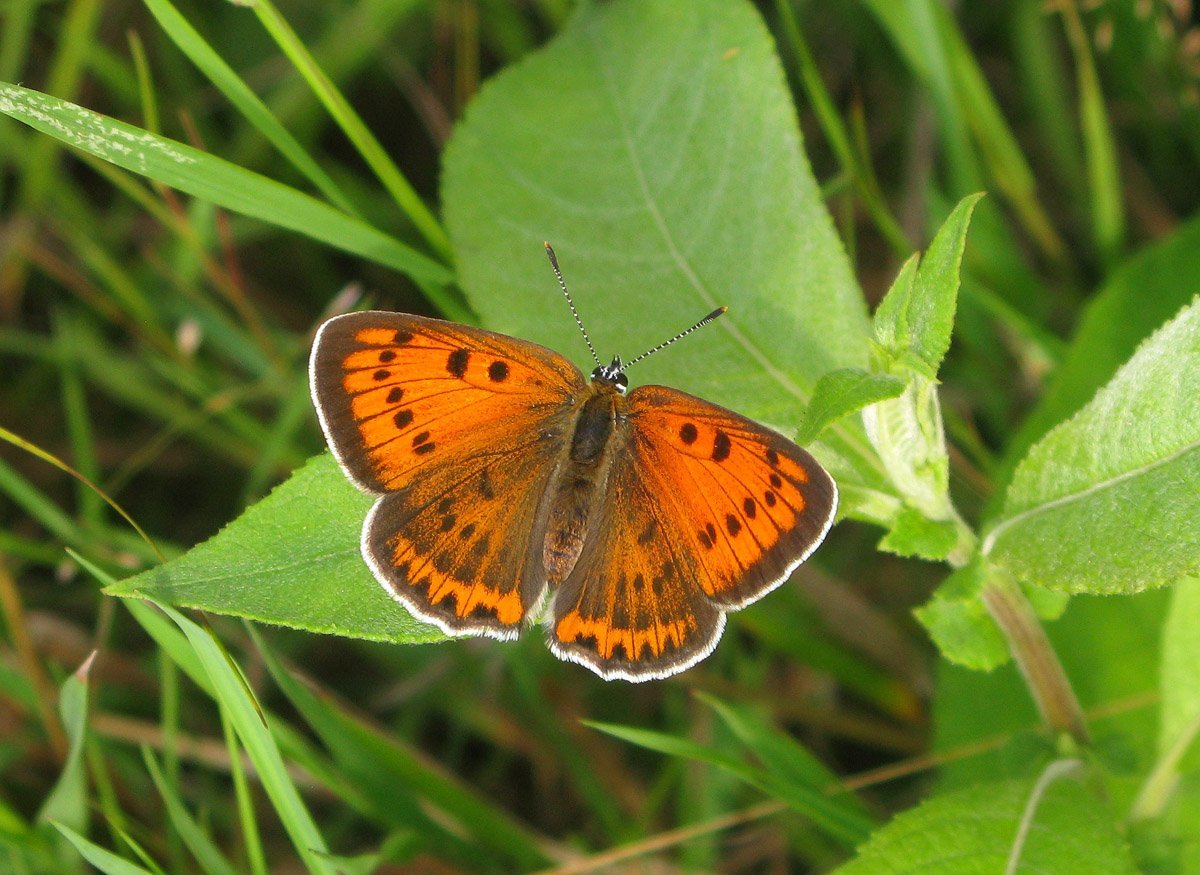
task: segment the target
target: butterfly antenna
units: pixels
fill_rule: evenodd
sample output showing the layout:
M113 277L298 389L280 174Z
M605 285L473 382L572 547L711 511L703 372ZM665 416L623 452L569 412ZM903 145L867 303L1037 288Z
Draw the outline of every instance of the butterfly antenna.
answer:
M698 322L682 332L639 355L624 365L624 370L656 352L714 321L729 309L725 305L713 311Z
M602 365L574 304L561 273L555 252L549 242L544 242L545 247L548 257L561 289L568 303L570 310L597 365Z

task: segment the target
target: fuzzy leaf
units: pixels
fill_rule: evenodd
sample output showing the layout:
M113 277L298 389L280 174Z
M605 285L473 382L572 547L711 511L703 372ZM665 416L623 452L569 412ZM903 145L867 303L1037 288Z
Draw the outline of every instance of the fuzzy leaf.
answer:
M927 367L926 376L933 377L949 348L959 285L959 272L971 216L982 194L975 194L962 199L938 231L913 274L908 261L900 277L878 307L874 317L875 340L895 355L909 350Z
M802 423L795 438L798 443L805 444L816 438L828 427L839 420L875 402L897 397L904 391L905 383L902 379L884 374L874 374L860 368L843 368L825 373L817 383Z
M933 798L901 814L873 835L855 860L837 870L838 875L864 875L883 872L940 875L1005 872L1025 808L1034 791L1033 779L979 785ZM1095 875L1133 875L1137 872L1127 846L1104 807L1077 781L1065 779L1052 782L1034 809L1032 823L1020 851L1018 872L1086 872Z
M1048 433L1029 453L1016 470L1001 517L990 526L981 549L1018 576L1051 589L1100 593L1132 592L1173 582L1200 566L1200 403L1200 302L1194 302L1147 341L1083 410Z

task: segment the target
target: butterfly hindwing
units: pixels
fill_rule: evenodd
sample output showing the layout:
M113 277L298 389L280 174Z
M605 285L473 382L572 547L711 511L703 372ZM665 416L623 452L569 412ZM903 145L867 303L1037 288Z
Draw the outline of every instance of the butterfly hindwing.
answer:
M451 634L484 634L502 639L515 638L530 609L539 602L547 584L541 561L541 546L533 532L542 530L538 520L540 501L554 464L554 443L534 433L522 444L507 444L504 451L465 457L455 465L453 482L441 477L436 488L419 482L406 490L380 497L364 525L362 550L384 588L417 615Z
M323 326L313 347L311 385L324 432L338 461L360 488L381 495L363 528L362 553L385 588L420 617L453 634L481 634L512 638L545 586L544 574L530 562L541 498L570 425L570 410L586 385L580 372L562 357L539 346L477 329L400 313L364 312L337 317Z
M556 596L550 630L551 646L562 656L588 665L606 677L649 678L673 674L707 656L722 632L724 612L744 606L779 585L822 540L833 519L837 499L834 483L809 454L778 434L728 410L669 388L645 385L628 395L623 445L609 477L607 501L577 565Z

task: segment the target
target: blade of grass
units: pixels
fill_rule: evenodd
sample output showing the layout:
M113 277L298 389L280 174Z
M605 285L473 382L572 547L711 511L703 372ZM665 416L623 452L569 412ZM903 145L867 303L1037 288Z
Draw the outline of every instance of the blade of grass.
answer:
M300 191L173 140L161 137L46 94L0 82L0 111L58 140L221 207L298 232L391 267L436 290L432 300L451 318L465 312L463 306L442 287L454 279L449 270L406 244Z
M52 825L77 849L84 859L106 875L156 875L153 871L137 865L92 842L64 824L52 821Z
M294 168L306 178L334 205L347 214L358 216L356 209L334 181L283 126L264 103L183 16L169 0L144 0L147 7L171 40L248 121L257 129Z
M832 798L821 791L780 781L768 771L747 765L738 757L666 733L593 721L583 721L587 725L639 746L675 757L683 757L716 766L729 772L751 785L788 804L791 808L807 817L831 837L847 848L854 848L868 837L874 824L871 820L848 807L845 801Z
M336 869L328 858L329 850L288 772L261 710L240 670L210 630L202 628L168 606L159 606L186 636L213 688L218 703L227 713L258 774L279 818L304 864L313 872L336 875Z
M76 468L87 481L97 482L101 480L90 419L82 382L74 357L68 353L73 341L73 321L60 310L55 313L55 342L60 352L59 376L66 424ZM98 526L102 512L103 501L98 493L87 487L84 480L78 480L76 492L79 514L87 524Z
M125 510L90 480L51 454L0 426L0 439L5 441L47 462L71 476L81 481L90 489L94 491L131 526L154 552L160 561L166 561L154 542ZM14 470L11 474L15 478L19 477ZM0 463L0 472L6 466ZM56 513L62 513L55 508Z
M315 94L414 226L439 257L448 262L452 257L452 251L445 231L402 173L334 84L326 75L307 48L269 0L259 0L252 6L263 26L307 82Z
M904 257L911 253L913 248L886 203L870 163L861 159L825 85L802 33L791 0L776 0L775 8L783 29L783 41L795 57L800 81L830 147L836 155L843 174L850 178L861 201L877 227L897 256Z
M1080 118L1092 210L1091 217L1095 245L1105 263L1111 263L1119 254L1125 231L1120 178L1116 150L1097 70L1086 33L1074 0L1063 0L1057 6L1062 15L1068 43L1075 61Z
M59 703L60 717L70 743L69 751L58 780L40 807L37 818L40 823L55 822L80 830L86 830L89 818L87 783L84 753L88 714L88 675L95 656L94 651L76 671L62 684Z
M341 770L369 796L378 797L377 788L382 788L384 805L399 792L427 800L450 816L491 854L499 854L526 870L549 863L544 841L490 803L399 744L396 740L352 717L316 695L287 672L254 629L249 627L267 667L276 683L330 751Z
M195 820L165 778L159 765L149 748L143 745L141 749L143 760L159 795L165 804L170 821L204 871L210 875L236 875L237 870L223 855L212 840Z
M222 709L221 714L222 731L230 757L230 770L234 785L239 821L248 864L251 872L255 875L266 875L269 871L256 818L254 802L242 763L241 749L238 743L235 730L227 712Z

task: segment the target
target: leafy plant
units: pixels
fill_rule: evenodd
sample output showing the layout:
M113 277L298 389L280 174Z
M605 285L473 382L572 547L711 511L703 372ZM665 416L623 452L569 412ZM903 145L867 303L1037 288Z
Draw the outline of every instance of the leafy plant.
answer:
M82 676L63 682L61 716L15 580L0 566L10 661L0 662L0 696L53 751L42 793L0 793L0 857L16 871L265 871L281 858L315 871L371 871L390 861L473 869L586 871L676 847L678 864L699 871L730 865L719 831L771 817L777 854L811 868L853 871L1193 871L1200 834L1194 743L1200 724L1196 575L1200 556L1200 224L1195 202L1200 136L1184 20L1022 0L1001 11L952 14L934 0L848 4L836 11L715 0L542 4L356 2L296 30L268 1L219 12L150 0L127 53L90 45L99 7L72 0L58 20L21 1L0 14L0 157L6 162L9 262L0 271L0 303L28 294L35 316L0 332L0 353L22 365L5 399L31 410L50 380L60 387L64 440L32 418L6 417L5 440L78 476L74 507L32 455L0 462L0 486L16 508L0 543L43 613L95 612L100 645L144 669L147 636L157 665L151 709L121 680L89 719ZM699 336L639 365L633 377L691 391L768 423L806 443L839 481L842 522L815 559L837 583L806 566L789 586L739 616L717 654L678 681L633 689L555 663L532 634L516 645L448 641L389 601L359 556L359 531L369 504L319 448L308 407L303 324L356 303L355 290L328 305L349 271L383 287L378 298L535 340L577 357L583 348L541 253L550 238L601 352L639 353L720 304L730 313ZM379 101L345 95L377 57L400 78L433 140L444 130L436 101L407 54L457 74L441 97L460 106L488 54L503 68L469 101L440 157L440 197L380 143L391 119L356 114ZM263 89L235 41L211 39L223 22L272 46L294 74ZM829 88L830 45L854 45L868 69L864 105ZM1144 69L1177 121L1110 119L1112 101L1141 94ZM62 545L104 594L76 585L73 609L57 608L49 571L62 567ZM1019 71L1007 96L991 85L986 28L1002 29ZM57 48L42 91L16 84L33 55L40 20ZM158 107L211 105L215 85L222 110L164 134ZM1133 222L1147 202L1185 221L1157 240ZM884 155L908 136L912 163L934 169L909 186ZM106 502L120 501L161 546L131 535ZM411 27L455 33L451 62ZM192 463L182 484L170 480L170 453L181 447ZM1118 155L1154 144L1137 162L1135 196ZM884 782L936 766L936 778L899 787ZM885 283L855 281L870 264L889 263ZM25 753L19 740L3 743L2 773ZM815 702L818 679L854 695ZM85 166L98 173L77 184L53 168ZM896 218L903 200L920 205L918 222ZM176 523L190 505L204 510L195 528ZM77 94L85 71L106 99ZM265 633L229 617L303 631ZM932 751L920 736L929 691ZM174 609L206 611L209 626Z

